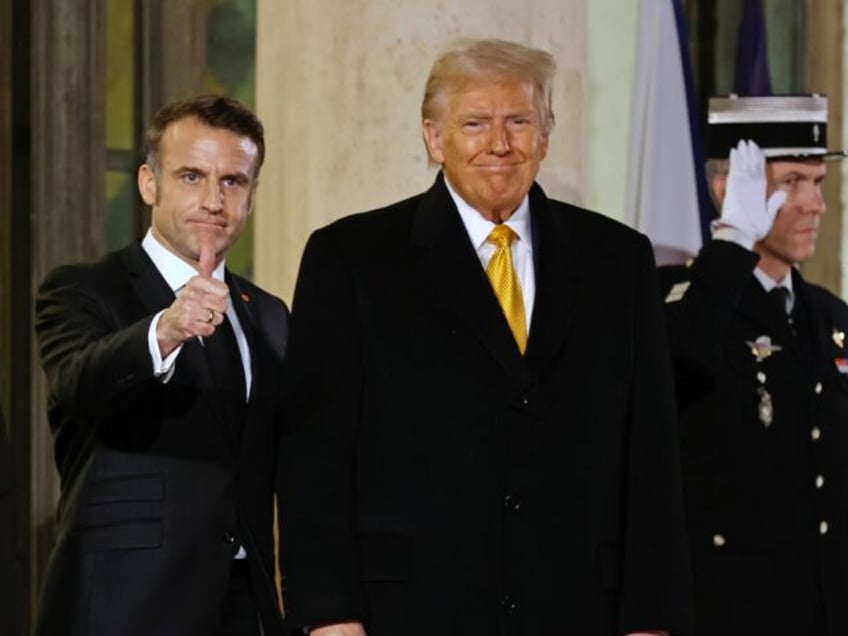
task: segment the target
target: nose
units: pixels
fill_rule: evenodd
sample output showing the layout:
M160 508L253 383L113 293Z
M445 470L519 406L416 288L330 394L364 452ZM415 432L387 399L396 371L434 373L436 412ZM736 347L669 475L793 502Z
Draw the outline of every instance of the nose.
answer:
M821 215L825 213L826 209L826 205L821 188L818 184L812 186L811 190L805 198L803 208L806 213L811 214L816 214Z
M502 155L508 153L510 149L509 134L505 121L494 121L491 128L490 141L491 153L498 155Z
M203 207L211 213L216 214L222 211L223 207L223 193L218 182L214 180L209 180L206 190L204 194Z

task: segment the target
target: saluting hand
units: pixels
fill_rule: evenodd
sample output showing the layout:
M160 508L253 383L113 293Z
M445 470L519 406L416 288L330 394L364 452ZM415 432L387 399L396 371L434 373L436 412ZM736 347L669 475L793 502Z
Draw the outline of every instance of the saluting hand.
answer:
M223 282L213 279L212 275L215 265L215 252L213 246L205 243L200 246L199 275L192 277L184 287L179 291L175 300L162 315L157 326L157 337L161 354L163 358L181 344L197 337L207 337L212 335L223 320L227 305L229 294L228 286Z
M719 225L735 228L753 243L763 238L769 231L779 210L788 195L780 189L767 198L766 158L757 144L753 141L742 140L729 154L729 169Z

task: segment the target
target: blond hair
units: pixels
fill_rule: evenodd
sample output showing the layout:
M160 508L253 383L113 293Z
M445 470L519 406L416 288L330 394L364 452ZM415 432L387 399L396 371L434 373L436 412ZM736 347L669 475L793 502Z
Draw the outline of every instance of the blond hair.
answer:
M423 120L437 120L443 112L445 95L468 83L488 79L495 81L505 79L514 79L531 83L541 126L546 133L551 131L555 122L551 104L552 82L556 66L553 56L545 51L531 48L512 42L494 39L469 39L455 42L438 57L434 63L427 81L421 110Z

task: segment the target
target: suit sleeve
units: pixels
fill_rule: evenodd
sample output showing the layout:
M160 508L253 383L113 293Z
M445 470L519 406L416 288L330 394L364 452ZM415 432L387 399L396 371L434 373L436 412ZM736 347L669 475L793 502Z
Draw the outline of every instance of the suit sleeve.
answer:
M686 271L682 284L685 288L681 295L667 297L664 307L674 367L679 405L683 406L709 391L721 366L721 344L732 315L740 300L759 258L756 254L728 241L714 240L706 245L690 267Z
M313 234L305 248L294 296L289 347L284 367L283 416L279 463L280 473L281 567L286 618L291 627L364 620L364 605L359 572L355 519L355 452L362 386L361 342L354 288L340 252L326 229Z
M54 271L43 282L36 299L35 323L42 363L49 382L52 405L68 414L93 418L136 407L138 389L153 381L153 370L147 343L147 333L152 315L122 328L108 305L120 300L104 298L83 268L65 267Z
M632 326L635 345L627 457L627 484L622 592L620 602L620 633L654 630L666 630L674 634L692 634L692 584L683 511L677 421L669 350L663 321L658 282L649 244L644 240L638 275Z

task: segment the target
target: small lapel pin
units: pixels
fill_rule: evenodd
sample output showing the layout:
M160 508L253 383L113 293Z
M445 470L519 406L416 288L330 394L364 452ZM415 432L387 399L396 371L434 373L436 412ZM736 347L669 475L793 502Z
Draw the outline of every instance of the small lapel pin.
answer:
M843 375L848 374L848 358L838 358L834 360L838 372Z
M835 345L839 348L844 348L845 332L834 328L832 334L832 338Z
M250 296L246 293L241 293L240 296L241 300L246 303L250 302Z
M770 337L766 335L763 335L756 338L755 341L745 341L746 345L749 347L752 354L756 358L756 362L761 362L771 356L775 352L782 350L781 346L772 343Z

